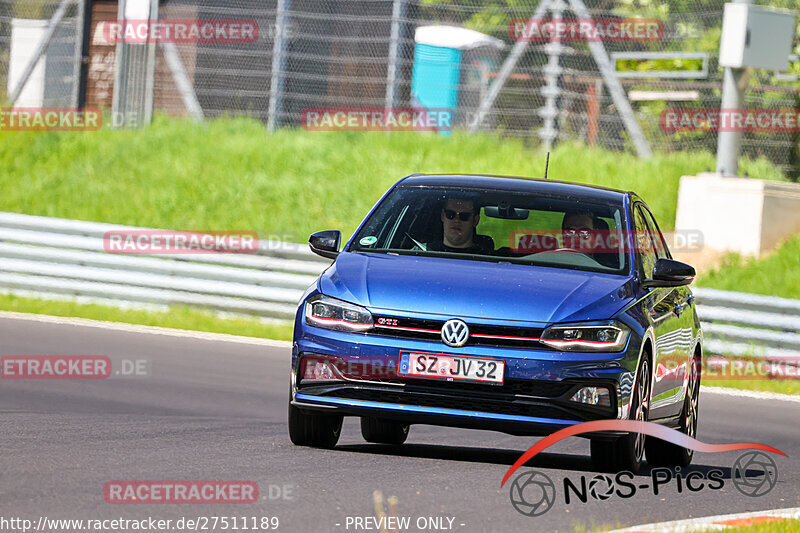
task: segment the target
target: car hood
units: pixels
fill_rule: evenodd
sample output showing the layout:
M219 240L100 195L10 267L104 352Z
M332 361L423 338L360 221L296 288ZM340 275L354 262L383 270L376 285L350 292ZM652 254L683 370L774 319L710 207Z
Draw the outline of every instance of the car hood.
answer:
M465 318L478 317L491 319L548 323L611 318L617 312L633 300L632 281L629 277L558 268L433 257L406 256L358 253L341 253L335 262L319 279L319 290L324 294L373 309L442 315Z

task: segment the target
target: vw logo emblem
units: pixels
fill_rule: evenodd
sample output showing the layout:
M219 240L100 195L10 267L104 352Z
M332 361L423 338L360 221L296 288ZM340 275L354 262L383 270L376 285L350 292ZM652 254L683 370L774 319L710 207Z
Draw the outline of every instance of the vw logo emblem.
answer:
M465 345L469 337L469 329L466 323L458 319L450 319L442 326L441 333L442 341L446 344L453 347L461 347Z

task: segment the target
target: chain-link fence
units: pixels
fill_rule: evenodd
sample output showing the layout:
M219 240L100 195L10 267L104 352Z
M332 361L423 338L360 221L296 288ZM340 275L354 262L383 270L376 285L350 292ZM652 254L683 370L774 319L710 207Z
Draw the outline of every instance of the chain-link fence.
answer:
M550 144L573 139L617 150L635 150L630 124L624 120L628 104L645 139L655 152L694 149L716 151L715 131L665 132L659 118L669 108L719 108L723 73L717 64L724 0L585 0L586 13L581 0L224 0L162 0L157 17L162 20L251 20L258 27L257 38L239 42L198 40L159 46L155 55L154 110L183 115L197 106L194 114L211 117L227 114L252 116L277 127L300 127L304 108L373 108L431 106L426 98L456 110L456 125L466 130L478 117L478 129ZM539 9L541 18L610 20L653 19L661 24L657 39L601 39L600 47L581 40L557 43L531 39L505 77L502 69L521 37L514 30L515 21L526 21ZM0 97L11 85L30 48L60 4L54 0L0 0ZM64 18L47 53L44 71L28 83L45 88L44 105L63 104L74 87L77 0ZM89 57L88 102L110 107L117 48L100 38L100 23L118 17L116 0L93 0ZM744 134L742 155L767 158L794 178L800 171L798 133L787 130ZM750 79L745 104L748 108L798 108L800 85L794 78L756 70ZM650 77L603 76L597 61L610 56L612 69L648 69ZM485 115L475 115L496 82L503 85ZM790 9L800 7L798 0L773 0L768 5ZM630 53L669 54L652 60L631 59ZM440 28L425 28L434 24L468 29L484 36ZM622 88L623 102L612 90L615 84ZM621 53L632 67L615 62ZM700 54L688 59L679 53ZM657 78L651 69L664 71ZM34 34L25 41L24 31Z
M78 40L79 0L0 0L0 102L6 100L16 89L19 94L16 104L21 107L65 107L72 104L76 87L76 47ZM54 25L53 33L43 57L36 63L23 88L19 87L29 63L36 55L39 44L46 35L54 16L58 16L58 23Z

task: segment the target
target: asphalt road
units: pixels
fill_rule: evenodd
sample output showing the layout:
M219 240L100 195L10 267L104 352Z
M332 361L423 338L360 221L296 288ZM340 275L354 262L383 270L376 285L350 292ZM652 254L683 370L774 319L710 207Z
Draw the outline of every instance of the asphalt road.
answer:
M336 450L303 449L290 444L285 423L289 366L289 347L191 338L8 318L0 319L0 355L107 355L117 372L126 360L144 360L148 374L99 380L0 380L0 519L25 518L37 523L39 517L70 519L240 517L279 517L278 531L297 533L371 531L355 527L355 517L374 516L373 491L397 498L396 515L411 517L407 531L517 532L572 531L574 527L615 526L800 505L800 404L702 394L698 439L711 443L762 442L786 452L789 458L775 456L780 478L772 491L758 498L739 494L729 477L732 464L741 452L696 455L692 471L722 470L724 489L679 490L675 481L661 487L657 496L651 488L640 489L628 499L618 496L565 503L562 489L565 476L578 486L583 475L588 483L595 475L588 458L588 441L572 437L537 457L528 467L546 474L556 485L556 502L549 511L538 517L523 516L511 506L508 483L502 490L499 482L509 467L536 439L482 432L413 425L407 445L397 448L364 444L356 419L347 419ZM240 505L108 504L102 490L109 480L253 480L260 486L260 502ZM635 478L636 485L652 484L648 468Z

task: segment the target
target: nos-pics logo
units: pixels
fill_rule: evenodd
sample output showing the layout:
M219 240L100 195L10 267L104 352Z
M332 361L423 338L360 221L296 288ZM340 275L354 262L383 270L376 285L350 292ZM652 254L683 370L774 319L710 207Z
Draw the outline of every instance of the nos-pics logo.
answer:
M715 453L748 449L736 459L731 469L730 478L739 492L750 497L758 497L769 493L777 483L778 470L775 461L761 450L786 456L779 450L762 444L750 443L712 444L703 443L680 432L654 423L624 420L602 420L579 424L561 430L539 441L520 457L508 471L502 481L502 487L514 472L542 450L569 436L600 431L622 431L643 433L698 452ZM601 501L614 497L630 498L639 490L650 490L657 496L660 489L669 484L674 484L678 493L686 492L697 492L705 489L722 490L725 484L723 470L713 469L706 472L694 471L682 472L679 467L673 470L666 468L652 468L648 482L643 479L636 481L633 473L625 471L614 474L599 474L589 478L583 476L576 482L568 478L563 479L561 491L566 506L577 500L586 504L590 498ZM543 515L553 507L557 498L556 484L544 473L534 470L529 470L521 473L512 481L509 494L512 506L522 514L533 517Z

